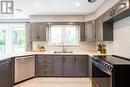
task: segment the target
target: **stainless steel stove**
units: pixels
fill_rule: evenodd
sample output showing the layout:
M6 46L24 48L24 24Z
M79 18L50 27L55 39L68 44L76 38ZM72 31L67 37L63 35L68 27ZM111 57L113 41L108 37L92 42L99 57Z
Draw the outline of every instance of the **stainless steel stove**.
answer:
M96 56L93 56L91 60L92 62L92 77L91 75L92 79L93 87L130 87L130 82L127 82L128 80L130 81L130 60L126 58L120 57L114 55L100 56L94 55Z

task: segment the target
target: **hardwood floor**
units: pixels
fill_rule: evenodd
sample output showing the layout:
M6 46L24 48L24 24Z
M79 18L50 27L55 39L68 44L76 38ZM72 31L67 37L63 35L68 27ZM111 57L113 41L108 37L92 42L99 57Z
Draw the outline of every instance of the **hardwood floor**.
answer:
M24 82L16 85L13 87L91 87L91 82L89 78L43 78L39 77L41 78L35 78Z

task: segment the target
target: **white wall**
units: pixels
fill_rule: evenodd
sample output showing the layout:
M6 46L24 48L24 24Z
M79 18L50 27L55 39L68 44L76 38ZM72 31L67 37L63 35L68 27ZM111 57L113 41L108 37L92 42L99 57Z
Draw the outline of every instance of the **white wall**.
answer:
M45 15L31 15L30 18L30 22L84 22L85 20L85 16L79 15L65 15L67 16L63 15L62 16L60 15L47 15L49 16Z

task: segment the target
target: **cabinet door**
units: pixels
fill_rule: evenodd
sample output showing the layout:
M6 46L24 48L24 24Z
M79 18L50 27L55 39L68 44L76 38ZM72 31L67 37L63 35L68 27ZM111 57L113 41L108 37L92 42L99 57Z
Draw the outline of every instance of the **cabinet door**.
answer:
M85 23L85 31L86 41L95 41L95 21L89 21Z
M89 73L88 68L88 64L86 56L75 56L75 76L88 76L88 71Z
M64 69L63 64L63 56L53 56L53 76L63 76Z
M96 19L96 41L103 41L103 22L102 21L103 19L101 15L100 17Z
M81 22L83 23L80 23L80 41L85 41L85 22Z
M64 76L74 76L74 56L64 56Z
M31 23L31 33L32 41L39 41L40 37L39 36L39 23Z
M32 41L46 41L46 23L44 22L38 23L40 22L35 22L37 23L31 23L31 31L32 29L31 33L32 31L31 37L32 35Z
M46 41L46 23L44 21L43 23L39 23L39 41Z
M11 69L10 65L11 61L11 60L9 59L10 60L0 61L0 87L11 87L11 82L10 84L11 81L11 77L10 79L11 75L10 77Z

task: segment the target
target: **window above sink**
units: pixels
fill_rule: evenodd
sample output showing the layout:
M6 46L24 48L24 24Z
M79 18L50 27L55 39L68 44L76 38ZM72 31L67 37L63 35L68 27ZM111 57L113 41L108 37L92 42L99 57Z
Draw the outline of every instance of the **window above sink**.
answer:
M78 25L49 25L49 45L61 45L61 43L64 43L64 45L79 45L80 33L80 26Z

